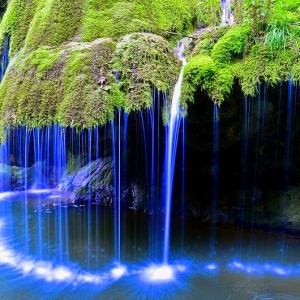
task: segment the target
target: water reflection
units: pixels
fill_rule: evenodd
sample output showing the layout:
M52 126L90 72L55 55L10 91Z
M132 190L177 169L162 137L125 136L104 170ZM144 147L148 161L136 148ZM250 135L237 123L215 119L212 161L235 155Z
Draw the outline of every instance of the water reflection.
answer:
M80 298L89 299L172 299L299 299L300 290L298 282L300 277L299 241L284 237L268 235L258 231L244 231L241 256L236 257L237 237L240 233L235 229L230 227L213 229L216 255L211 256L210 245L212 229L196 223L189 222L185 224L185 244L183 248L181 235L171 236L171 246L170 261L168 265L159 265L160 261L154 261L149 256L148 219L146 214L136 211L126 212L127 223L123 224L121 249L123 258L121 266L116 259L114 248L114 223L112 210L98 206L86 206L71 207L57 198L53 197L53 193L41 194L18 193L0 201L0 266L1 270L0 281L0 299L76 299ZM174 220L174 232L180 229L181 223ZM283 237L286 245L283 252L281 248ZM55 190L54 195L59 196Z

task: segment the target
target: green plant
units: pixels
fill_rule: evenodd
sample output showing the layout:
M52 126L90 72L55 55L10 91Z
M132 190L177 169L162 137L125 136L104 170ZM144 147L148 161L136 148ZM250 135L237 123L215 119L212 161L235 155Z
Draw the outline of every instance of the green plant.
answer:
M215 63L230 63L233 59L242 55L250 33L250 27L245 25L238 25L233 27L227 32L226 32L224 36L220 38L216 44L215 44L213 49L211 55Z
M221 10L220 1L218 0L209 0L205 1L200 1L199 4L200 26L216 26L220 24L221 20L221 14L222 14Z
M281 49L285 49L293 39L293 37L290 30L291 28L290 24L288 23L283 22L279 20L275 19L268 24L267 29L267 33L265 37L265 41L264 42L265 46L270 47L271 50L275 51Z

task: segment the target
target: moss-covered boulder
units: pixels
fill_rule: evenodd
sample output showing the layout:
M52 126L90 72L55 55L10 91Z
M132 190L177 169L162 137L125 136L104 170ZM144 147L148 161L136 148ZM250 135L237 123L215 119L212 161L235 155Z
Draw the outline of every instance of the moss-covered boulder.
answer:
M87 0L65 1L59 0L43 1L11 0L0 24L0 48L4 46L5 37L10 36L10 63L6 74L0 86L0 128L6 128L24 125L30 127L37 127L57 123L64 126L71 126L79 129L88 128L103 124L112 119L114 109L122 106L127 112L152 106L151 95L153 88L163 91L170 91L175 84L179 71L179 63L173 51L174 43L174 35L168 35L168 31L187 33L191 31L197 26L198 14L196 9L197 1L153 1L149 2L133 1L101 1ZM4 130L0 135L4 139ZM120 74L120 79L115 75Z
M300 37L299 30L300 14L296 4L291 1L235 1L232 10L237 13L236 22L233 26L221 27L212 20L208 22L208 17L204 23L215 27L201 29L201 34L197 34L198 40L192 42L188 52L189 61L185 71L185 80L183 97L187 100L194 100L194 96L197 89L205 91L212 100L221 103L228 98L235 82L239 82L242 92L247 96L255 96L258 92L258 84L265 83L274 86L282 81L286 81L290 79L296 84L299 80L299 47ZM212 6L215 1L210 1Z

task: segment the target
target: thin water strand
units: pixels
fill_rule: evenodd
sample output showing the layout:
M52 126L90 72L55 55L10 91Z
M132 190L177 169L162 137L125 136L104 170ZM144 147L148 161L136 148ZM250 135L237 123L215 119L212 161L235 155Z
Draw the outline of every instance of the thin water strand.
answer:
M165 224L164 238L163 261L164 264L168 264L169 255L170 233L171 209L172 199L173 183L175 163L176 154L178 137L178 132L180 123L179 110L181 87L183 79L184 66L186 65L186 61L183 55L183 47L180 43L177 53L182 62L182 66L178 81L175 86L173 95L172 100L170 118L168 128L167 140L166 175L166 196L165 201L166 201Z

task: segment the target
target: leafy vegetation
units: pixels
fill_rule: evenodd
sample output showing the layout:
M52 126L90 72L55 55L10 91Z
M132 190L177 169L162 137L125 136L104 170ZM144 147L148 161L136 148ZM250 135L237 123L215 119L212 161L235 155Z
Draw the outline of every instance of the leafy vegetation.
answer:
M224 34L223 27L215 27L214 32L208 29L206 34L202 34L189 55L190 59L185 71L184 96L186 100L193 100L194 91L199 88L205 90L212 100L222 103L230 93L235 79L239 81L242 90L245 95L256 95L258 83L265 82L271 85L276 85L281 81L291 79L295 82L299 82L299 47L300 29L295 25L300 23L300 11L299 7L300 1L282 0L254 1L247 0L243 1L235 1L232 10L238 13L237 25L227 27ZM207 71L212 69L207 66L214 66L214 72L208 76L202 76Z
M194 92L199 88L206 92L212 100L220 103L228 97L235 81L238 81L245 95L254 95L257 91L257 85L263 81L273 85L290 78L296 82L300 80L299 44L300 36L300 0L237 0L233 2L231 8L236 18L236 25L220 27L221 11L219 0L200 1L196 0L160 0L146 1L78 0L74 1L52 0L10 0L0 25L0 45L2 45L6 36L10 36L10 49L11 63L0 86L1 128L23 125L36 127L57 122L65 126L73 126L79 129L103 124L112 118L114 109L119 106L127 111L143 109L152 105L152 88L166 92L170 95L179 73L180 63L174 54L174 41L179 37L169 33L190 34L199 26L202 28L197 41L191 41L187 50L188 64L185 69L182 96L182 105L194 100Z

